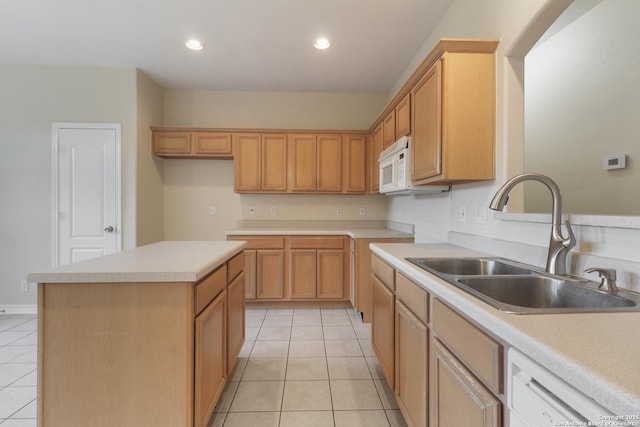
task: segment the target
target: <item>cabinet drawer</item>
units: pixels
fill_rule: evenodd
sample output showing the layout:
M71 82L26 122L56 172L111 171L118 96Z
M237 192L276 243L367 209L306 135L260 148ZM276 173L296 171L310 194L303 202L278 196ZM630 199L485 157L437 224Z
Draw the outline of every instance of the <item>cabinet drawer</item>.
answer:
M395 279L396 291L396 297L403 302L406 307L425 324L428 323L428 303L429 295L426 290L425 290L400 273L396 272Z
M244 252L241 252L235 256L230 260L228 261L227 266L227 282L231 282L233 278L234 278L244 269L245 263L245 257Z
M196 315L202 311L226 286L227 282L227 266L225 264L196 284L195 289L195 313Z
M289 241L289 245L291 249L344 249L344 237L317 237L291 237Z
M372 273L376 275L380 281L392 290L395 290L394 271L393 267L387 264L379 258L373 254L372 259Z
M244 249L284 249L284 236L242 236L236 235L231 237L230 235L229 240L240 241L246 241L247 245Z
M503 347L487 335L440 301L434 298L433 303L432 323L434 331L440 338L488 387L497 394L501 394L503 387Z

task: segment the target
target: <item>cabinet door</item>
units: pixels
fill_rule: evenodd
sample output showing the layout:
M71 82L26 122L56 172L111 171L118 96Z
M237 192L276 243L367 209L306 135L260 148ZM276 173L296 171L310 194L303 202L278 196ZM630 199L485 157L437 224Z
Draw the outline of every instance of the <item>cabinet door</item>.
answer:
M316 191L316 137L313 135L295 135L291 137L289 147L290 153L289 157L290 165L290 187L293 192L299 191L303 192Z
M386 148L390 145L396 141L395 112L396 111L392 111L383 121L384 135L384 148Z
M394 324L394 295L376 276L372 276L373 284L373 308L372 331L372 346L377 357L382 370L391 389L394 390L395 384L394 356L395 351Z
M257 277L256 272L257 265L256 264L256 250L244 250L245 258L245 266L244 270L245 278L245 299L256 299L256 278Z
M431 344L430 387L430 426L435 427L461 426L472 427L498 427L502 426L501 415L502 411L501 404L445 347L438 339L432 339Z
M290 295L291 299L302 298L316 298L316 250L311 250L297 249L289 251L289 275Z
M226 319L227 311L226 306L227 296L225 289L205 309L195 320L195 362L194 427L206 427L216 403L224 388L227 376L226 353L226 330L227 326Z
M341 192L342 188L342 143L340 135L317 135L317 191L322 192Z
M257 134L236 134L234 137L234 146L235 192L254 192L261 190L261 136Z
M428 328L417 317L410 312L406 306L399 301L396 301L395 332L395 394L397 402L409 427L418 427L427 426L428 412Z
M366 190L366 138L363 136L350 135L344 137L344 168L345 186L344 191L350 193L364 193Z
M441 174L442 170L442 134L441 117L442 113L441 102L441 89L442 85L441 78L442 70L441 59L434 65L416 85L411 94L412 104L412 124L413 128L412 153L413 163L412 180L417 181Z
M280 299L284 297L284 250L258 250L256 259L257 269L256 279L257 283L257 299Z
M410 94L407 94L398 104L395 109L395 117L396 127L395 132L396 136L396 140L403 136L410 135L411 131L410 122L411 124L410 115Z
M371 156L371 184L372 192L378 193L379 189L379 163L378 159L380 154L383 150L384 141L383 128L382 122L373 132L371 136L372 153Z
M245 339L245 299L244 295L245 291L244 279L245 277L244 273L240 273L227 287L227 304L228 308L227 325L227 375L230 375L236 363L239 354Z
M262 191L270 191L285 192L287 189L287 135L270 135L266 134L262 136L261 179L261 187Z
M161 156L185 156L191 154L191 137L189 132L171 131L153 131L152 150L154 155Z
M345 257L344 250L317 250L317 298L342 299L344 296L344 271Z
M194 154L202 156L232 156L232 139L230 133L206 132L192 132L191 137L193 141L194 149Z

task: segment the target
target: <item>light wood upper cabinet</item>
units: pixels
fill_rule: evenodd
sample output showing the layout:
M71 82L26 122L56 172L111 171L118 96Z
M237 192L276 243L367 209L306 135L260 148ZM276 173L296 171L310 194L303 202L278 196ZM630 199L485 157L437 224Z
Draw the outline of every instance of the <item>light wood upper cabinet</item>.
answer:
M316 150L316 139L315 135L294 135L290 136L289 153L290 162L289 166L290 176L290 187L292 192L311 192L315 191L317 187L316 180L317 171Z
M228 159L232 158L232 149L231 134L223 132L193 131L168 130L164 131L158 130L154 130L152 136L152 151L153 155L170 158L221 158Z
M416 85L411 93L412 101L413 170L412 179L415 184L452 183L494 179L495 103L495 58L493 53L446 52L441 56Z
M371 190L374 194L379 192L379 156L384 148L384 132L383 123L379 124L371 134L371 159L370 163L371 173L370 172L371 180Z
M383 122L383 148L386 148L394 142L396 141L396 122L395 109L386 116Z
M410 98L410 92L401 100L395 108L395 140L396 140L403 136L409 135L411 132L411 117L410 113L411 109Z
M340 135L319 135L317 138L317 192L334 192L338 193L342 191L342 140Z
M313 193L340 193L343 189L343 158L342 135L330 134L311 135L291 135L289 152L290 190L294 192Z
M366 178L367 156L366 137L359 135L347 135L343 137L344 154L343 161L344 193L363 193L367 191Z
M233 141L235 152L235 189L236 193L250 192L285 192L287 187L286 173L287 157L287 135L233 134Z

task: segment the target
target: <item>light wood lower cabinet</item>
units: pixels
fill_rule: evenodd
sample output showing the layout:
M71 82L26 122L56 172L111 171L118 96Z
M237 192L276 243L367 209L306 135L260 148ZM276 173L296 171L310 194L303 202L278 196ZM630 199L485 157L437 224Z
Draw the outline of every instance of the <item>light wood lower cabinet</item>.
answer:
M418 319L401 301L396 301L395 318L395 392L396 400L404 416L406 422L409 427L423 427L427 425L428 419L428 346L429 335L427 326Z
M445 427L454 426L477 427L500 427L502 423L502 406L499 400L484 387L464 365L437 339L432 339L431 361L430 418L430 427Z
M259 250L256 254L256 276L257 280L256 293L256 299L280 299L284 297L284 250Z
M226 383L228 370L227 365L227 292L223 291L195 319L195 365L194 369L195 381L194 422L195 427L206 427L213 411Z
M374 275L373 278L373 311L372 334L372 346L388 384L393 391L395 387L395 329L394 324L395 312L395 300L394 293Z

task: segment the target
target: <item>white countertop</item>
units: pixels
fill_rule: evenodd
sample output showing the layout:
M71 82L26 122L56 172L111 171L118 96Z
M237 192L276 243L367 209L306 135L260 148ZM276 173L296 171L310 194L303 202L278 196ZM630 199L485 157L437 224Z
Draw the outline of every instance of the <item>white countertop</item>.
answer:
M27 280L31 283L85 283L160 282L194 282L202 278L236 254L242 251L246 243L241 241L164 241L84 261L55 268L45 272L34 273L27 275Z
M436 296L449 304L506 343L516 348L549 370L617 415L640 415L640 312L560 314L549 315L539 314L520 315L504 313L494 308L439 278L406 261L405 257L469 257L490 255L464 248L445 244L371 244L372 251Z
M237 236L248 235L344 235L353 238L412 238L414 234L387 228L381 225L377 226L371 222L345 221L261 221L253 223L248 222L239 226L235 229L226 231L225 234Z

